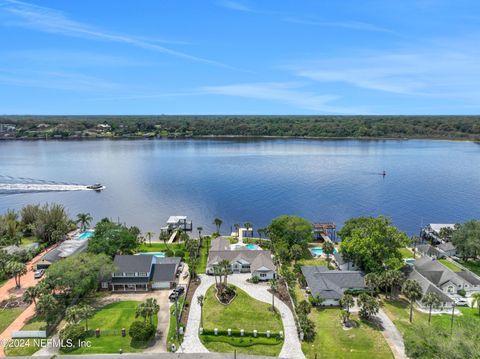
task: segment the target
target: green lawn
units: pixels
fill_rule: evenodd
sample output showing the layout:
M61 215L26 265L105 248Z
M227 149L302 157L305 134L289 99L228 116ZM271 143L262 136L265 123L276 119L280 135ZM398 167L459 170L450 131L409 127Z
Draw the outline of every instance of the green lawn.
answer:
M210 241L205 238L204 239L202 245L200 249L199 255L196 267L196 270L197 274L204 274L206 271L206 267L208 258L209 248Z
M446 259L439 259L438 261L454 272L461 272L462 270L461 268L456 265L452 262L451 262Z
M461 266L462 265L474 273L478 275L480 275L480 261L475 261L469 260L471 261L460 261Z
M0 333L2 333L25 309L24 307L16 307L18 308L5 309L1 309L0 312Z
M413 258L413 253L410 249L406 248L400 248L399 250L402 255L403 258L405 259L409 258Z
M183 341L183 336L179 334L179 337L177 341L176 332L176 325L175 308L175 304L170 305L170 318L168 331L167 338L167 350L170 350L171 346L171 344L175 344L177 349L180 345ZM178 309L180 312L182 304L185 300L185 295L182 295L178 301Z
M34 339L26 339L22 344L21 346L13 347L5 347L5 354L8 356L31 356L41 348L35 344ZM40 318L34 317L25 325L23 326L22 330L44 330L46 327L46 322Z
M98 310L88 322L89 329L112 330L120 332L123 327L127 330L127 336L123 337L120 335L101 335L98 339L92 336L85 339L91 342L91 347L87 348L79 348L72 352L74 354L93 354L118 353L121 348L124 353L133 352L138 352L143 351L146 346L132 343L131 339L128 335L128 330L132 322L135 321L135 312L137 307L140 302L136 301L123 301L110 304ZM155 328L157 324L157 318L155 315L154 322ZM83 321L81 324L85 325Z
M38 240L35 236L32 236L28 237L23 237L21 241L21 245L23 246L38 242Z
M182 244L177 243L171 244L159 243L157 242L150 245L147 240L147 243L140 245L138 249L138 252L152 252L165 251L168 249L172 250L174 252L177 250L181 250L185 251L185 247L184 244Z
M394 323L403 335L406 331L410 329L409 316L409 305L407 301L402 299L390 301L382 301L382 306L385 312ZM478 310L473 308L460 307L456 308L462 312L462 316L455 316L454 321L458 323L464 321L476 321L480 326L480 317L478 314ZM451 314L436 314L432 316L431 324L434 325L440 326L444 328L449 328L451 321ZM414 308L413 317L413 322L428 322L428 314L419 311Z
M327 266L327 262L326 259L322 258L313 258L309 259L304 259L297 261L303 266Z
M319 358L326 358L333 359L337 358L362 359L385 359L394 357L388 345L381 332L376 328L359 320L357 316L353 314L352 318L357 323L358 327L348 330L344 330L340 322L340 308L314 308L308 317L314 321L316 328L316 335L313 342L302 342L302 349L308 359L314 359L316 353Z
M205 301L203 309L203 314L204 326L206 330L212 330L215 328L222 330L232 329L237 331L243 329L247 332L251 332L254 330L261 332L271 331L272 333L272 338L256 338L242 337L234 338L223 335L216 336L212 335L202 335L200 337L205 346L211 351L233 353L235 349L239 353L243 353L259 355L267 355L278 356L282 347L283 341L275 338L273 336L284 329L279 313L272 312L271 305L256 300L240 289L236 288L237 297L228 305L221 304L216 298L214 292L214 285L208 289L205 297Z

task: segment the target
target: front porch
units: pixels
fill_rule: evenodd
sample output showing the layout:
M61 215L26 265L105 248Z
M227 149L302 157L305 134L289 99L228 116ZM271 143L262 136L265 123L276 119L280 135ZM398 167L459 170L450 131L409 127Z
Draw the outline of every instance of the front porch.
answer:
M114 285L113 283L111 288L112 292L142 292L149 291L150 289L147 283L115 283Z

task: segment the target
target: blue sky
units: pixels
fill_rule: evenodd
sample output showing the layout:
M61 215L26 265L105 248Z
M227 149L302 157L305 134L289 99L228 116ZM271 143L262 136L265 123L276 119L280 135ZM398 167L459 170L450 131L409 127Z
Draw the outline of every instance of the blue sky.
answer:
M370 1L244 0L196 0L182 1L134 0L31 1L0 0L0 114L346 114L480 114L480 1L391 0Z

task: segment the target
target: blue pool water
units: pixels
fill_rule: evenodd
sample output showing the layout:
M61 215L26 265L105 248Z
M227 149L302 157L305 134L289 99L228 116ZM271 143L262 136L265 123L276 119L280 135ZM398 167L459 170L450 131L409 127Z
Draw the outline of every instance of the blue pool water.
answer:
M144 253L139 253L136 255L152 255L157 257L161 257L161 258L165 257L165 252L146 252Z
M94 232L89 231L81 233L78 237L78 239L84 240L89 238L94 235Z
M247 249L252 250L258 250L261 248L258 245L254 244L247 244L246 247Z
M323 249L318 247L314 247L316 248L310 248L310 252L314 255L320 256L319 255L323 254ZM334 253L337 253L337 249L334 249Z

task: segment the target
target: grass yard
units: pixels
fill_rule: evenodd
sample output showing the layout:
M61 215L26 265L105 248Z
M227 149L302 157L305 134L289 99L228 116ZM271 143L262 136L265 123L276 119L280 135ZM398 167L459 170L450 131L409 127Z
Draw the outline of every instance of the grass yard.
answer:
M400 248L399 250L402 255L403 258L405 259L409 258L413 258L413 253L410 249L406 248Z
M452 262L451 262L446 259L439 259L438 261L448 268L454 272L461 272L462 270L461 268L456 265Z
M175 243L173 244L158 243L158 242L150 244L149 245L148 240L146 243L139 246L138 251L139 252L154 252L165 251L168 249L172 250L174 252L178 250L180 250L185 251L185 247L184 244Z
M25 246L33 243L37 243L38 241L37 237L33 236L29 236L31 237L23 237L21 240L21 246Z
M459 263L474 273L478 275L480 275L480 261L475 261L469 260L471 261L462 261Z
M340 322L340 308L314 308L308 317L314 321L316 328L316 335L313 342L302 342L302 349L308 359L314 359L316 353L319 358L326 358L333 359L338 358L361 359L385 359L394 357L388 345L381 332L376 328L369 324L360 321L356 315L352 315L352 319L357 323L358 327L348 330L344 330Z
M204 239L201 247L200 248L198 260L197 262L196 269L197 274L204 274L206 271L207 259L208 261L209 245L210 241L205 239Z
M327 262L325 258L311 258L309 259L304 259L297 261L303 266L327 266Z
M5 352L6 356L31 356L41 348L35 344L34 339L25 339L25 342L22 342L22 346L12 347L6 347ZM23 326L22 330L44 330L46 327L46 322L39 318L35 317L30 319L27 324Z
M262 332L269 330L273 333L271 338L229 337L225 335L213 336L215 335L202 335L200 337L205 346L211 351L233 353L235 349L239 353L279 356L284 341L274 338L279 331L283 331L283 327L280 315L271 311L271 305L256 300L240 289L236 288L237 297L228 305L221 304L215 297L214 286L208 289L205 297L205 301L203 309L203 316L204 326L206 330L212 330L215 328L226 331L227 329L238 330L243 329L247 332L251 332L255 330Z
M99 328L101 330L115 331L119 334L113 335L102 335L98 338L88 336L87 340L91 342L91 347L87 348L79 348L73 351L74 354L93 354L118 353L121 348L124 353L137 352L142 352L147 345L138 345L131 342L131 338L128 335L128 330L132 322L135 321L135 312L137 307L140 302L136 301L122 301L106 305L97 311L94 315L88 322L89 329ZM127 336L123 338L120 334L122 328L127 329ZM157 326L157 318L155 315L154 320L154 325ZM81 325L86 325L82 321Z
M410 328L409 317L409 305L407 301L403 299L391 300L381 302L386 313L394 323L403 335ZM476 321L480 326L480 317L476 308L459 307L456 308L462 312L462 316L455 316L455 322L468 321ZM445 328L449 328L451 321L451 314L434 314L431 321L432 325L436 325ZM414 308L413 317L413 322L428 322L428 314L419 311Z
M179 335L179 337L177 341L176 332L176 325L175 308L175 304L170 305L170 318L168 331L167 338L167 350L170 350L172 344L175 344L177 349L183 341L183 335ZM179 311L180 311L182 304L185 300L185 295L182 295L178 301L178 307Z
M2 333L19 315L24 311L25 307L19 307L15 308L5 309L0 309L0 333Z

